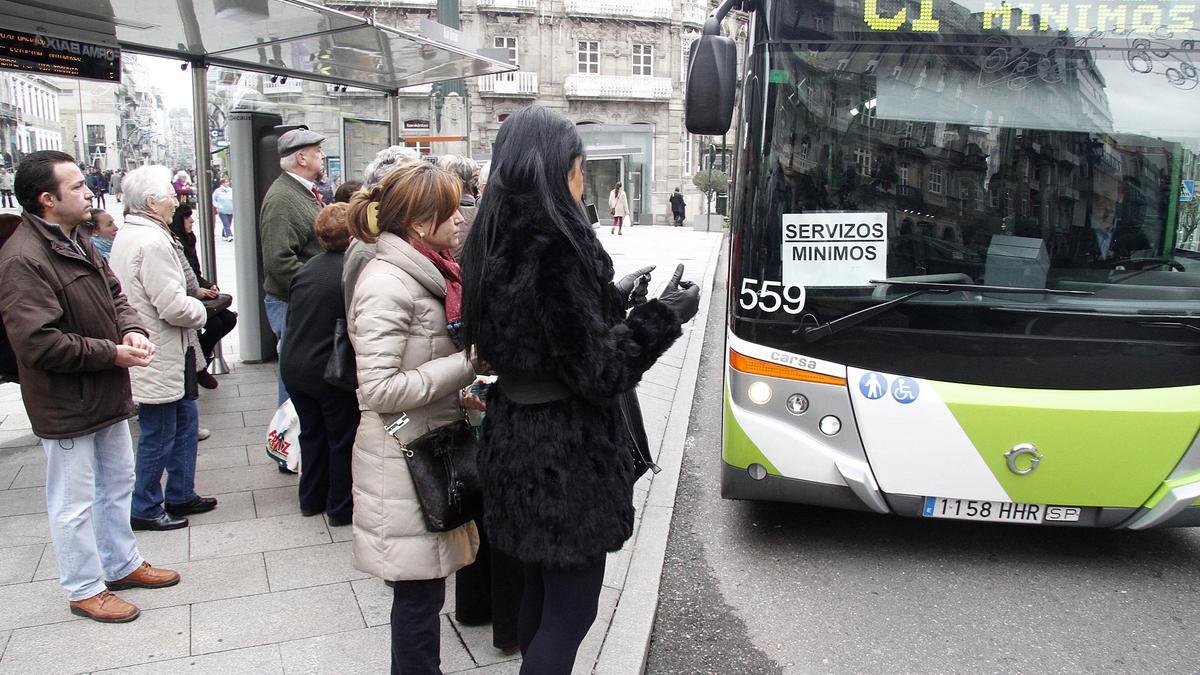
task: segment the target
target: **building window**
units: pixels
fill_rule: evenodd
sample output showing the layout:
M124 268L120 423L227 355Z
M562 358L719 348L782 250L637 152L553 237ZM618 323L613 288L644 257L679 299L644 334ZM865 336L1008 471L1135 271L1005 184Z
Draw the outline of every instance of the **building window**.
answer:
M648 44L634 44L632 49L633 73L636 76L653 76L653 46Z
M914 122L906 122L904 125L904 129L902 135L906 138L912 138L913 136Z
M693 137L691 133L686 133L683 151L684 164L683 171L684 175L691 175L693 172Z
M599 74L599 45L598 41L579 41L577 52L577 73Z
M801 159L807 160L809 156L811 149L811 144L809 140L806 139L801 142L800 151L800 155Z
M906 162L900 164L898 168L899 182L900 186L909 186L909 173L910 165Z
M519 66L518 55L518 37L494 37L493 46L498 49L504 49L508 51L508 60L514 65Z
M104 155L106 143L105 129L104 125L100 124L86 124L87 158L89 162L97 155Z
M934 167L930 168L928 189L931 194L942 194L944 187L944 169L941 167Z
M423 156L427 156L431 154L431 143L427 141L411 140L407 140L403 143L405 147L414 148Z
M866 176L870 176L872 172L872 155L869 147L857 148L854 153L855 163L859 174Z

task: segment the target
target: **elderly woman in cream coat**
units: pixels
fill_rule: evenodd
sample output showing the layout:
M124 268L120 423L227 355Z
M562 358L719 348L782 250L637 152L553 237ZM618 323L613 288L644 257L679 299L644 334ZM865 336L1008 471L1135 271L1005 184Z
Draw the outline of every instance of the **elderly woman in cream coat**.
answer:
M131 521L134 530L168 530L188 526L187 515L210 511L218 504L215 498L200 497L194 489L198 434L196 363L200 351L195 331L206 323L208 313L201 301L187 294L183 262L176 252L168 225L178 204L167 167L150 165L130 171L124 179L126 212L125 223L111 250L110 266L120 281L123 291L150 332L149 338L156 348L156 359L147 367L130 369L134 401L139 404L140 436L137 451ZM167 475L165 495L161 483L164 469Z
M425 162L399 166L368 192L358 192L351 201L350 228L357 238L377 244L377 255L358 276L348 308L348 332L357 357L358 392L363 410L353 449L353 566L388 581L393 586L392 629L392 673L438 674L440 663L439 613L445 599L445 577L473 561L480 543L474 522L447 532L429 532L399 442L385 431L382 416L404 412L411 421L400 430L401 441L412 441L430 431L464 418L464 405L481 406L477 399L464 400L462 392L475 378L475 368L453 336L461 313L461 277L450 250L454 247L461 218L457 209L462 187L455 177Z

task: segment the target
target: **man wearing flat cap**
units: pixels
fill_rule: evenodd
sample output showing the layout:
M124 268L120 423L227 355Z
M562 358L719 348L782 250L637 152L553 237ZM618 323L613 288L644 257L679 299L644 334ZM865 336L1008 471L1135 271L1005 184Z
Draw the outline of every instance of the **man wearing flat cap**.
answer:
M306 261L322 251L312 229L318 214L324 205L315 184L323 172L324 152L320 146L325 137L304 127L285 132L278 139L281 173L266 193L260 212L261 245L265 275L265 306L271 328L281 343L286 327L289 290L290 282ZM278 384L280 405L288 398L281 380Z

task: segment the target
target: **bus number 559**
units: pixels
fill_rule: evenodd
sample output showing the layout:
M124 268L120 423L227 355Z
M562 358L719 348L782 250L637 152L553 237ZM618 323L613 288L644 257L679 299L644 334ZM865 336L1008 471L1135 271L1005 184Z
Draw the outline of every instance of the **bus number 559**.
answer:
M801 286L784 286L780 281L771 281L743 278L739 294L739 304L742 309L747 310L759 309L763 312L770 313L775 312L781 309L788 314L800 314L805 304L805 289Z

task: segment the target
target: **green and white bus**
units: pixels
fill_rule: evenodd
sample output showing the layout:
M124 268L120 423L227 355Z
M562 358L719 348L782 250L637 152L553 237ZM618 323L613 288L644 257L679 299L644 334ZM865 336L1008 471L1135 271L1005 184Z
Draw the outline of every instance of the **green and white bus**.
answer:
M785 501L919 517L1133 529L1200 525L1200 193L1200 2L1009 2L974 0L731 0L715 11L693 48L686 107L689 132L716 136L728 130L740 81L732 203L722 485L725 498ZM720 22L734 5L750 14L740 68L733 39L720 36Z

